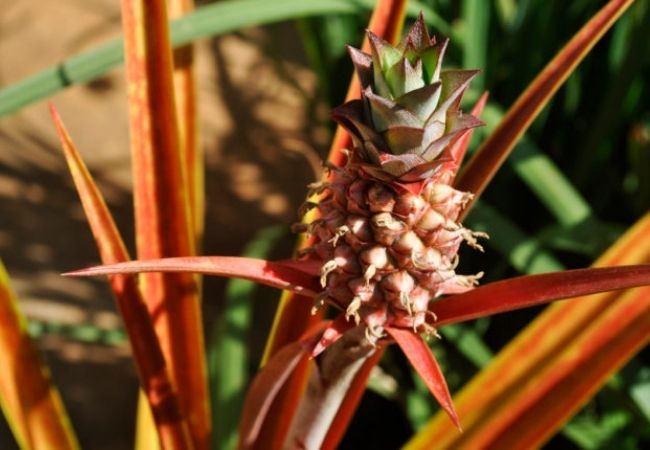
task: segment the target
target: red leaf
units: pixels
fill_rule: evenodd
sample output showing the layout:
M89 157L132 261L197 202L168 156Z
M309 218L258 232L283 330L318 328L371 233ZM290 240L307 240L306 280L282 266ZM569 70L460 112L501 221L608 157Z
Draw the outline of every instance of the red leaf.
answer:
M246 449L254 445L262 426L273 403L278 393L302 359L308 356L322 335L323 326L330 326L329 322L317 325L316 329L312 328L307 332L303 338L287 345L274 355L258 374L253 381L248 391L244 405L239 429L240 435L240 442L238 448Z
M167 366L160 343L156 335L153 322L140 293L136 278L132 276L115 275L111 279L111 285L128 334L141 383L152 410L162 445L166 448L185 448L192 443L186 418L181 412L180 403ZM103 262L107 264L119 263L129 259L126 248L103 198L81 158L54 106L50 104L50 111L59 136L64 154Z
M89 276L109 274L118 274L152 272L187 272L245 279L281 289L288 290L306 296L314 296L320 289L317 279L313 275L316 264L320 267L321 263L314 261L281 261L277 262L245 257L205 256L201 257L185 257L169 258L141 261L134 261L93 267L65 273L69 276Z
M303 357L307 356L309 350L300 342L295 342L286 346L278 352L255 378L249 390L242 414L240 425L240 448L247 448L253 444L259 432L270 407L278 392Z
M322 336L312 351L311 356L314 358L324 351L329 346L335 342L347 331L355 326L354 324L348 321L344 314L340 314L325 330Z
M448 297L432 304L430 308L437 316L436 326L470 320L480 317L551 302L557 300L619 289L650 285L650 264L601 268L582 269L518 277L488 284L465 293Z
M390 327L386 327L387 333L394 338L412 365L421 377L434 397L449 416L457 428L461 429L460 423L457 415L444 377L438 364L426 343L419 335L408 330Z
M386 347L382 345L373 355L368 358L359 372L352 382L346 395L329 429L326 437L322 445L322 450L334 450L339 448L339 444L347 428L355 413L365 391L370 374L372 370L379 362L384 353Z

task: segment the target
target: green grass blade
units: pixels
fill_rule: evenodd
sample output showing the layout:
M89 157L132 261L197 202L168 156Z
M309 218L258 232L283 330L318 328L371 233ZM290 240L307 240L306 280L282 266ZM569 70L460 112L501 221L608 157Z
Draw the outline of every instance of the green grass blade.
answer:
M530 274L562 270L563 266L552 254L544 250L540 241L529 237L518 227L489 205L479 201L466 221L470 227L478 231L489 231L490 239L484 244L493 248L506 257L512 266L520 272Z
M551 159L535 146L533 142L524 136L516 146L516 150L510 154L508 160L515 171L553 215L559 223L565 226L575 225L589 218L592 214L589 204L573 186ZM488 133L492 132L504 117L501 109L493 104L488 104L482 116L488 125Z
M454 324L441 328L439 331L444 338L452 343L456 348L462 354L478 368L485 366L491 359L493 354L489 347L485 343L478 332L470 325L466 324Z
M463 21L463 33L464 37L463 46L463 67L468 68L480 68L485 71L488 52L488 29L490 21L490 2L486 2L482 0L463 0L461 9ZM472 80L472 86L480 92L484 90L485 73L481 72L477 77Z
M184 17L173 21L170 26L172 45L176 47L182 46L194 40L211 36L218 36L247 26L262 25L300 17L330 14L357 13L368 9L369 2L341 0L275 0L271 2L267 0L229 0L207 5ZM89 51L81 53L68 59L57 65L0 90L0 116L14 112L27 105L51 95L71 85L85 82L95 79L121 63L123 59L122 39L117 39Z
M225 297L224 312L214 328L208 344L208 368L211 390L213 412L213 448L218 449L233 449L237 442L237 430L240 413L248 380L248 368L247 333L251 319L252 311L251 297L258 284L248 281L233 279L228 284ZM247 246L243 251L243 256L263 258L268 255L277 241L286 230L282 225L262 229Z
M578 418L565 425L563 429L562 434L571 440L581 448L587 450L596 450L608 448L608 444L611 444L611 439L627 425L628 425L631 419L630 415L625 411L620 409L607 412L600 420L589 417L584 417Z

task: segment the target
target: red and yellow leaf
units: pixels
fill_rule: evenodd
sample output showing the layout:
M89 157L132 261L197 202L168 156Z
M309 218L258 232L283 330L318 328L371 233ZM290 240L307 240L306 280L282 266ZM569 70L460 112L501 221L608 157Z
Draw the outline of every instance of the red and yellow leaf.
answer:
M189 186L185 155L180 152L180 139L176 110L172 72L172 55L169 39L165 0L122 0L122 15L129 100L129 118L131 134L131 149L134 180L134 197L138 259L154 259L166 257L191 256L195 254L195 235L191 217ZM190 274L148 274L141 277L143 297L150 311L157 311L154 324L173 378L177 384L182 408L187 414L193 441L198 449L209 448L211 425L206 378L202 323L196 278Z
M138 289L137 280L132 276L116 275L111 277L111 285L130 340L135 361L145 396L151 406L161 442L164 448L175 449L183 449L192 445L186 420L181 412L175 388L171 381L161 347L155 332L151 317ZM126 248L103 198L98 190L55 109L52 105L50 108L66 159L102 260L105 264L113 264L130 260Z
M607 378L650 341L650 287L644 287L622 292L609 292L552 305L521 333L480 373L456 396L455 403L464 424L465 432L459 437L443 415L438 415L406 446L409 450L435 448L489 448L496 445L506 448L535 448L541 445L594 394ZM620 264L650 263L650 213L633 227L607 252L597 262L598 267Z
M18 302L9 284L9 278L0 260L0 355L0 404L19 447L24 450L52 449L71 450L80 448L58 392L52 382L49 371L42 361L37 348L28 334L25 319L18 309Z
M191 43L174 49L173 54L174 64L173 79L179 130L180 152L185 164L190 213L197 249L199 248L202 240L204 224L204 168L202 147L198 143L198 135L196 89L194 65L194 44ZM194 0L168 0L169 14L171 20L190 13L194 10Z
M455 187L460 190L473 193L477 199L507 157L517 142L549 100L590 50L633 2L635 0L610 0L566 45L544 69L517 100L496 129L481 146L460 174ZM472 208L469 204L462 215L465 215Z

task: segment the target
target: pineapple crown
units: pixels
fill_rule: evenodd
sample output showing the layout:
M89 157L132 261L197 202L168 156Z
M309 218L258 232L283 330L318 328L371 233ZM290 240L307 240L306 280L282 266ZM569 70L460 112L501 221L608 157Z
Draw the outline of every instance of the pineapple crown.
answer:
M333 118L349 132L353 139L355 154L363 161L362 167L370 175L380 179L413 182L430 178L448 157L445 152L460 134L484 123L472 115L462 113L459 108L463 93L479 70L441 70L441 64L448 42L446 38L439 41L429 35L421 14L404 39L395 47L368 30L371 55L351 47L347 48L362 85L362 98L345 103L333 111Z

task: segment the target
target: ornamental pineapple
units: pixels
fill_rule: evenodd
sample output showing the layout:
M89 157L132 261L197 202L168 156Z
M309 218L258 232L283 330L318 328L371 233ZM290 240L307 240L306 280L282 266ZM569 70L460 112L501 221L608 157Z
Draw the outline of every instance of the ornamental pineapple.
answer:
M454 189L451 185L459 162L454 160L453 147L462 134L483 123L470 114L463 114L459 108L462 95L477 70L441 70L441 64L448 40L437 41L429 36L421 16L401 43L396 48L368 31L371 47L370 55L353 48L348 49L362 85L362 98L348 102L334 110L333 118L350 133L353 142L344 167L329 166L327 180L310 185L312 196L318 196L318 202L306 202L302 214L315 207L317 214L311 223L297 225L298 230L311 234L313 244L303 254L323 261L320 280L323 290L316 300L315 309L327 303L342 309L347 319L366 326L366 336L372 344L384 336L384 325L407 327L417 332L435 333L435 315L429 311L429 304L440 295L459 293L473 288L482 274L466 276L456 274L458 248L463 241L480 250L477 238L485 235L465 229L456 219L472 195Z

